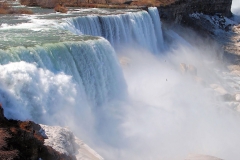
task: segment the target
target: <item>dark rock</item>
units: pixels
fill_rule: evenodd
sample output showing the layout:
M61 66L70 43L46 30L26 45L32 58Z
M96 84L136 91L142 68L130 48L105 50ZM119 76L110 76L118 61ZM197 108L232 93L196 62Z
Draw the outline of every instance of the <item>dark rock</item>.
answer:
M0 106L0 121L4 121L5 120L4 113L1 103Z
M67 11L68 11L66 7L60 4L59 4L57 5L56 5L54 9L56 12L67 13Z
M228 101L228 102L236 100L235 99L235 98L233 95L229 94L224 94L223 96L222 94L222 98L224 101Z
M165 18L165 21L175 22L180 23L187 19L184 17L188 17L189 14L196 13L202 13L212 15L218 13L219 13L223 16L227 16L228 17L232 16L231 10L232 0L176 0L175 3L169 4L171 5L162 6L158 7L160 15L166 15L162 18Z
M36 0L20 0L20 2L22 5L33 6L37 6L38 5Z
M31 121L27 121L9 120L4 117L3 110L2 106L0 104L0 159L3 160L37 160L41 158L41 159L48 160L76 160L75 156L69 156L58 152L51 147L49 146L45 146L44 143L44 139L46 138L42 133L41 129L42 130L41 126Z

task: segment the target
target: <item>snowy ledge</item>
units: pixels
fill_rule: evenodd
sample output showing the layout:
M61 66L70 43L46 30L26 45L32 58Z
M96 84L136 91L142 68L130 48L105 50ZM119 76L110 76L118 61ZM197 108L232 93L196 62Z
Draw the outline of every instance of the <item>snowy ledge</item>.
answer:
M103 160L103 158L97 153L87 145L81 140L74 136L73 133L66 128L61 127L57 126L51 126L43 125L41 124L42 129L43 128L48 139L45 139L44 144L53 148L57 151L61 153L63 153L67 155L74 155L79 160Z

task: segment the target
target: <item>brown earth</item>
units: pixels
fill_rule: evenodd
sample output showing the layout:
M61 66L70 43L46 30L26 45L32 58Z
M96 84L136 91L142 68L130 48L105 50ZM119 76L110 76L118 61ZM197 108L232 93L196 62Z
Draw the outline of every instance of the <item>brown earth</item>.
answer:
M63 5L71 7L90 7L109 8L134 8L137 6L165 6L175 2L176 0L20 0L20 2L22 5L33 6L39 6L45 8L53 8L58 5Z
M0 2L0 14L32 14L33 12L31 10L27 9L19 8L21 9L16 9L12 8L12 6L6 1L2 2Z
M142 8L152 6L158 7L160 15L163 20L167 20L173 22L173 21L178 23L183 21L187 22L188 20L187 18L189 14L199 12L199 13L210 14L220 13L224 16L232 16L231 9L232 0L210 0L212 1L206 0L20 0L21 4L29 6L39 6L45 8L53 8L57 6L57 5L69 7L78 7L101 8Z

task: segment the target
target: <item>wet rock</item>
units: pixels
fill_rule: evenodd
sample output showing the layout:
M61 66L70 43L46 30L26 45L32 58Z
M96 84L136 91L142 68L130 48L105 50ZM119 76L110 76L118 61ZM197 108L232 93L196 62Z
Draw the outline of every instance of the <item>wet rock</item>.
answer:
M187 72L188 69L186 64L184 63L180 63L180 70L182 74L188 73Z
M119 60L121 65L124 66L129 66L130 64L130 59L126 57L121 57L120 60Z
M235 95L234 95L230 93L224 88L221 86L217 84L211 84L210 86L215 92L217 96L223 100L228 102L233 101L235 101L236 100Z
M182 63L180 63L180 70L182 74L186 74L187 73L193 76L197 76L197 69L194 65Z
M234 109L236 110L240 103L238 102L231 101L231 102L224 103L227 104L229 108Z
M197 68L196 67L192 65L188 65L188 73L194 76L197 76Z
M232 95L228 93L226 94L225 94L221 96L224 101L229 101L227 102L231 101L234 101L235 99L236 98Z
M59 0L36 0L38 5L39 6L45 8L53 8L58 4L62 2Z
M33 6L39 6L45 8L54 8L57 4L61 2L60 0L20 0L20 2L22 5Z
M232 15L231 10L231 8L232 0L199 0L195 1L191 0L176 0L175 2L168 5L162 6L159 7L160 16L161 15L165 15L166 18L162 20L169 21L180 23L189 24L188 19L189 14L196 13L202 13L206 14L211 15L218 13L221 15L230 17Z
M203 85L205 88L207 85L207 84L201 77L195 76L194 77L194 81L198 84Z
M64 13L68 13L66 12L68 11L66 7L60 4L57 4L54 9L56 12Z
M240 104L236 107L236 111L240 112Z
M217 84L211 84L210 87L215 91L217 91L215 92L219 95L225 95L229 93L221 86Z
M240 102L240 94L236 94L235 96L235 100L239 102Z
M206 83L201 77L197 76L197 68L193 65L189 65L188 63L188 65L184 63L180 63L180 72L184 75L190 75L196 83L201 85L206 86Z
M1 103L0 106L0 121L4 121L5 120L4 113Z

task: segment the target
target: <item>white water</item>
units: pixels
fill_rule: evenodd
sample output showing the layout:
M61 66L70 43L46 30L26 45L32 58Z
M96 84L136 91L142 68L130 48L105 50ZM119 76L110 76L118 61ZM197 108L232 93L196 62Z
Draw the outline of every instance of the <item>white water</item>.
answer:
M148 11L152 19L154 26L155 33L157 40L157 44L159 51L163 51L164 47L164 43L162 29L161 22L158 11L156 7L150 7L149 6Z
M164 56L159 57L154 55L164 48L159 17L155 8L150 8L149 13L142 11L117 15L93 15L67 19L68 25L63 23L63 27L77 34L87 34L105 37L109 42L102 38L84 37L86 40L73 41L71 36L67 39L56 42L48 41L40 45L9 47L4 43L4 50L0 50L1 62L0 88L1 94L0 100L4 107L7 118L30 119L45 124L67 126L78 136L88 143L103 157L110 160L134 159L161 159L165 160L184 159L187 155L192 153L207 154L230 160L234 160L239 156L240 139L240 126L238 113L228 107L219 95L209 86L216 84L223 87L230 93L234 90L216 71L220 66L215 58L208 59L217 55L218 48L211 44L204 43L194 46L187 42L176 33L172 31L165 33L169 40L174 42ZM179 70L180 62L189 65L194 65L197 69L197 76L189 74L182 74ZM115 53L110 43L118 50L118 57L122 64L122 72L116 57ZM195 35L191 41L199 40Z
M114 51L106 40L102 39L97 40L91 40L79 42L68 42L51 44L47 44L42 46L30 47L16 47L6 51L0 51L1 59L1 64L6 64L11 62L15 62L24 61L30 63L34 63L36 66L54 73L64 72L64 74L72 76L75 81L81 89L80 93L86 94L90 102L95 106L100 106L105 103L112 99L114 99L123 95L125 86L119 66L119 65L116 59Z

